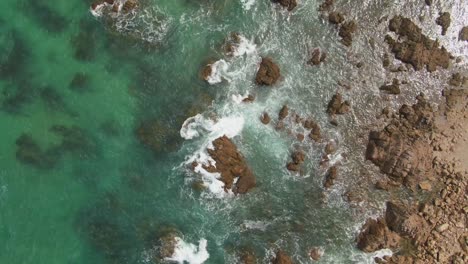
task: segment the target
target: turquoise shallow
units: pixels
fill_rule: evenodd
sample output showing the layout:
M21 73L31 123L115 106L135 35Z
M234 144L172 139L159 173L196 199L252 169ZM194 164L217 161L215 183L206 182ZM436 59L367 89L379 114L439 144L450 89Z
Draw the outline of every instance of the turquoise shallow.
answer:
M320 263L371 263L373 256L361 253L355 248L354 239L360 224L381 205L377 194L372 207L350 208L342 197L346 187L340 186L326 195L329 202L324 203L322 183L324 172L318 165L323 146L315 145L307 147L309 161L302 175L292 175L284 169L295 140L259 122L259 115L266 110L275 115L285 102L302 115L313 116L323 127L324 133L339 141L360 121L352 118L340 133L328 124L324 108L338 78L352 79L346 60L353 56L339 41L336 30L321 19L316 0L303 0L292 14L269 1L241 0L142 0L135 15L117 20L93 16L89 9L91 0L50 1L44 0L2 0L0 7L0 263L18 264L159 263L155 252L160 236L169 230L177 230L186 242L198 245L199 239L206 239L209 258L205 263L237 263L241 250L252 250L262 263L267 263L277 248L285 250L299 263L310 263L308 251L315 246L326 250ZM256 174L258 187L245 196L219 198L193 187L193 176L182 164L202 146L209 133L193 140L184 140L179 132L185 120L199 113L220 118L240 117L244 123L242 131L233 139ZM260 56L270 56L280 65L283 76L276 88L259 88L253 81ZM232 32L239 32L256 48L250 53L231 59L221 49L225 39ZM223 82L211 85L200 78L200 70L206 63L226 59L229 68L222 72ZM331 54L327 64L315 69L306 65L309 49L322 46ZM368 15L376 19L389 10L424 8L415 4L377 6L370 1L362 8L376 12ZM138 129L144 124L156 127L152 150L137 139ZM353 50L377 65L376 58L368 55L366 38L360 37ZM232 97L248 93L256 93L255 103L247 105L236 104ZM355 103L375 109L382 105L369 101L364 91ZM377 83L378 74L370 74L368 84ZM347 9L360 9L346 1L342 1ZM350 165L345 174L352 175L356 170Z

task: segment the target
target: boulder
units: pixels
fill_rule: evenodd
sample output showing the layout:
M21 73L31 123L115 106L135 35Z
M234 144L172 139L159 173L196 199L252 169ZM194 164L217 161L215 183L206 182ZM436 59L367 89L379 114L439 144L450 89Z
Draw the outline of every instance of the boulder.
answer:
M462 28L459 33L459 40L462 41L468 41L468 26L466 26Z
M344 101L342 96L340 93L336 93L332 98L328 105L327 109L327 113L331 115L339 115L347 113L350 111L350 104L348 101Z
M263 113L260 119L261 122L266 125L270 123L271 121L271 119L269 115L267 114L269 113L264 112L266 113Z
M311 59L307 62L309 65L314 65L316 66L325 61L327 55L326 54L326 53L321 51L320 48L315 48L317 49L314 49L311 55Z
M291 264L293 263L292 260L284 251L280 250L276 252L276 256L275 257L272 261L272 264Z
M278 118L280 121L284 119L288 116L289 112L289 109L287 105L284 105L280 110L278 116Z
M339 35L342 39L342 43L346 46L351 46L352 44L353 39L353 35L357 30L357 25L355 21L349 21L342 23L342 24L339 31Z
M335 181L337 177L338 171L337 166L334 166L330 167L327 173L325 178L324 187L327 189L331 187L335 184Z
M258 71L256 77L256 83L259 85L265 85L270 86L275 84L281 76L279 67L269 58L262 58L262 60Z
M275 3L277 3L286 8L287 8L288 11L292 11L297 5L297 0L271 0Z
M330 12L328 18L328 19L330 23L338 25L344 22L345 19L341 12Z
M448 29L450 26L451 22L451 18L450 13L446 12L442 12L444 13L440 13L439 16L436 21L437 24L442 27L442 35L446 35L446 33Z
M380 90L385 92L388 94L397 95L401 93L400 87L400 83L398 79L394 78L392 82L392 84L383 85L379 88Z
M400 241L400 237L394 232L389 229L386 224L384 219L368 219L359 235L357 239L357 247L361 250L367 253L375 252L375 251L387 248L394 249L399 247Z
M334 4L334 1L336 0L324 0L324 1L319 7L319 11L323 12L327 12L331 10Z

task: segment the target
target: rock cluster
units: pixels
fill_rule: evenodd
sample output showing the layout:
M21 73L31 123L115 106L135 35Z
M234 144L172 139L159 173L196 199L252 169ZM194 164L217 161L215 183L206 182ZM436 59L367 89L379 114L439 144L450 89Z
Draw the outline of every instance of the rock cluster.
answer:
M219 138L218 138L212 142L214 149L207 149L207 150L212 159L216 162L216 166L203 166L205 170L211 173L220 173L221 177L220 179L225 185L224 187L226 191L231 190L236 194L243 194L248 192L248 191L256 186L256 180L254 175L241 153L240 153L235 145L228 137L224 136Z
M300 150L299 150L297 151L296 151L291 155L292 161L287 164L287 168L289 171L293 171L296 172L300 170L300 166L304 163L306 156L304 152Z
M425 68L430 72L436 71L437 67L448 68L450 63L451 55L444 47L440 47L438 42L430 39L422 33L421 29L409 19L401 16L396 16L390 20L389 27L390 31L395 32L399 37L400 41L393 39L389 34L384 38L390 47L396 58L405 63L412 65L416 71Z
M327 107L327 113L331 115L341 115L349 112L350 110L350 105L349 101L347 101L343 100L343 96L339 93L337 92L332 98Z
M310 60L307 62L309 65L313 65L317 66L324 62L325 61L327 56L326 52L323 51L322 52L320 48L315 48L312 52Z
M270 86L275 84L281 76L279 67L269 58L262 58L262 60L258 71L256 77L256 83L259 85L265 85Z

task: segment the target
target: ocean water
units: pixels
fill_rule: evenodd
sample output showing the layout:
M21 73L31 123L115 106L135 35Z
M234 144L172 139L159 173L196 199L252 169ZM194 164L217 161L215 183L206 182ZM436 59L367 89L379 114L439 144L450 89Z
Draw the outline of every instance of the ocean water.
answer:
M468 48L455 40L468 15L468 3L464 1L435 1L434 7L428 9L422 1L360 1L337 1L337 9L358 20L359 29L352 48L346 48L339 41L336 29L322 18L317 10L320 1L302 0L292 14L267 0L141 0L139 8L133 13L115 18L93 16L89 9L90 1L2 0L0 6L0 263L71 263L159 263L156 254L159 237L169 230L177 230L181 237L179 254L173 261L192 263L238 263L240 254L245 250L253 251L261 263L268 263L277 248L284 249L298 263L311 263L307 253L313 247L321 247L326 252L319 263L371 263L374 255L361 253L354 246L356 233L366 217L379 213L386 196L369 188L369 183L379 176L375 168L363 160L368 125L376 120L376 113L385 106L396 108L422 91L436 101L450 71L441 70L433 74L423 72L389 73L381 67L381 58L386 49L383 39L386 33L386 22L377 22L386 16L403 13L411 17L423 17L418 23L429 36L438 38L453 54L466 60ZM258 187L245 196L222 195L192 187L199 178L187 169L186 163L201 154L211 141L227 132L244 155L257 178ZM325 137L338 143L339 149L333 161L341 163L337 185L326 192L322 187L326 168L318 166L325 143L298 142L286 133L260 123L259 118L263 111L268 111L274 120L284 103L302 116L314 118L321 126ZM254 78L261 56L270 56L281 67L282 79L272 88L255 86ZM352 102L353 112L338 119L339 127L330 126L325 110L328 101L337 89ZM413 85L394 100L380 94L377 88L395 76L409 80ZM292 150L298 146L307 151L307 162L301 175L291 174L285 168ZM138 126L156 121L156 149L147 148L135 137ZM243 46L232 58L223 52L222 45L232 31L243 35ZM433 22L440 9L451 11L453 23L447 35L443 37ZM327 62L318 68L306 65L311 49L321 47L328 52ZM200 69L208 63L217 61L219 66L211 84L200 79ZM350 207L343 195L350 190L358 191L364 199L361 203ZM188 136L181 128L185 121L198 114L198 122L193 122ZM249 93L257 96L252 104L239 103L239 99ZM349 91L339 88L338 81L348 82L353 88ZM454 69L467 70L466 62L455 64ZM353 66L358 62L364 62L362 70ZM301 128L290 126L290 130L299 132ZM213 115L218 122L209 123Z

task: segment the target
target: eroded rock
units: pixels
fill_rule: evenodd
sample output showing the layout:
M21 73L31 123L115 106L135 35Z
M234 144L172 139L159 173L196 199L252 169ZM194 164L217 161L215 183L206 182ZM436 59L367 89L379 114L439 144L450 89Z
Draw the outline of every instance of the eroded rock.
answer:
M256 76L256 83L259 85L265 85L270 86L275 84L279 79L281 75L280 74L280 70L278 66L269 58L262 58L261 64Z
M287 8L288 11L292 11L297 5L297 0L271 0L275 3L277 3L286 8Z
M336 93L332 98L328 105L327 109L327 113L331 115L341 115L349 112L350 110L350 103L347 101L345 101L340 93Z
M448 29L450 26L451 22L451 18L450 13L446 12L442 12L444 13L440 13L440 14L436 21L437 24L442 27L442 35L446 35L446 33Z

